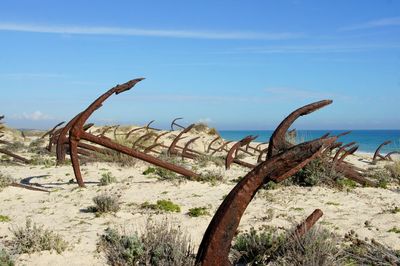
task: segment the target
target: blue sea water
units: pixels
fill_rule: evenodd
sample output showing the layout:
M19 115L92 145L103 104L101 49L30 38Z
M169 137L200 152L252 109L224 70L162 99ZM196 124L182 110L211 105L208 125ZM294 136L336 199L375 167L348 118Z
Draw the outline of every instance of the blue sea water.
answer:
M386 153L392 151L400 151L400 130L353 130L350 134L340 137L339 141L344 143L355 142L360 146L358 151L363 152L373 153L380 144L387 140L391 140L392 143L382 148L381 152ZM249 135L258 135L258 138L254 141L261 142L268 141L274 130L221 130L220 133L222 138L235 141L239 140ZM320 137L328 132L332 135L337 135L348 130L297 130L297 142L302 142L314 139Z

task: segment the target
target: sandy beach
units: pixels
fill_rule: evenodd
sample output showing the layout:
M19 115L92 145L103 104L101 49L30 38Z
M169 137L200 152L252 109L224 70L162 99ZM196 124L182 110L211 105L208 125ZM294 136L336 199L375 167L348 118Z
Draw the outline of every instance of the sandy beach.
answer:
M61 254L45 251L28 255L24 254L16 258L17 265L83 265L106 265L105 255L97 250L97 243L104 230L109 227L132 231L142 231L148 219L161 220L166 218L175 226L180 227L189 234L197 248L214 213L224 198L235 185L239 177L242 177L250 170L234 163L229 170L210 162L204 167L195 166L198 162L186 159L180 163L186 167L201 172L209 171L221 175L223 180L213 183L183 180L179 181L162 181L143 174L150 164L137 160L134 166L121 166L116 163L96 162L82 164L81 169L87 188L78 188L71 165L54 166L55 157L46 155L53 163L40 165L6 164L1 165L1 174L10 176L18 181L22 180L50 191L50 193L33 191L15 187L7 187L0 192L0 214L9 217L10 221L0 223L0 241L5 244L12 238L11 229L16 226L23 226L27 218L60 234L68 243L68 249ZM400 235L388 230L400 224L400 213L390 214L389 210L399 205L400 189L398 185L391 185L387 189L358 187L353 189L341 190L324 186L305 187L295 186L284 186L271 190L261 189L248 207L241 221L239 228L241 232L251 227L274 226L282 229L291 227L301 221L317 207L325 213L318 224L331 230L341 236L353 229L362 238L374 239L395 249L400 249ZM98 217L86 209L93 205L92 198L102 193L109 193L117 196L122 208L114 214L104 214ZM169 199L181 207L181 213L166 213L143 209L139 206L145 202L155 203L159 199ZM180 142L180 146L193 137L201 137L189 147L203 153L215 135L196 131L189 134ZM389 162L380 162L376 165L371 165L372 154L361 153L347 157L346 161L359 168L382 167ZM6 130L3 139L14 142L21 142L28 146L37 136L21 137L16 131ZM191 217L187 214L189 209L196 207L206 207L211 215ZM117 178L117 182L106 186L99 186L99 180L104 173L109 173ZM177 131L163 136L160 141L166 144L171 142L169 135L178 135ZM245 161L255 163L257 158L253 156L243 156ZM34 154L25 151L17 153L30 159ZM92 133L100 132L102 128L91 128ZM126 132L133 127L122 128L121 133ZM107 136L112 138L112 131Z

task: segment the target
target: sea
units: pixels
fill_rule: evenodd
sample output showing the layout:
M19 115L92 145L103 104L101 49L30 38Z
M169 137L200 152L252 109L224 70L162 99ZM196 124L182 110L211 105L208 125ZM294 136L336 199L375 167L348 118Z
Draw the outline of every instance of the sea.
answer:
M390 140L392 143L382 148L380 153L384 154L393 151L400 151L400 130L353 130L350 134L340 137L339 141L344 143L355 142L360 146L358 152L369 153L374 153L378 146L385 141ZM221 137L227 140L237 141L249 135L258 136L255 142L265 142L269 140L274 130L221 130L220 133ZM299 143L315 139L320 137L329 132L332 135L336 135L349 130L297 130L297 137L296 142Z

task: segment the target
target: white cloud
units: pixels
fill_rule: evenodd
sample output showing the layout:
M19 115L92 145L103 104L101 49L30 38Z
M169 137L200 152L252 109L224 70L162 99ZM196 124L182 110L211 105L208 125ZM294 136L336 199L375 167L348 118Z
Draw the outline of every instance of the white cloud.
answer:
M376 28L381 27L396 26L400 26L400 17L391 17L389 18L384 18L370 21L356 25L351 26L342 28L339 30L343 31L347 31L365 29Z
M270 94L277 96L281 96L297 98L297 97L304 98L324 98L332 96L326 93L324 93L313 91L297 89L281 87L273 87L269 88L266 88L265 91Z
M102 35L116 35L133 36L156 37L184 38L201 39L251 39L278 40L298 38L304 37L302 33L280 32L273 33L238 31L212 31L190 30L175 30L153 29L130 28L124 27L85 26L73 26L41 25L31 24L9 23L0 22L0 30L5 31L13 31L28 32L43 33L66 34Z
M212 123L212 119L210 118L200 118L198 121L198 123L201 123L208 124Z
M266 54L312 54L335 53L345 53L362 52L374 50L387 49L400 49L400 44L363 44L361 45L304 45L282 46L270 46L250 47L246 47L237 49L231 53L243 53Z
M21 115L13 115L12 118L20 120L27 120L36 121L49 120L54 119L49 115L45 114L40 111L35 111L32 113L24 113Z

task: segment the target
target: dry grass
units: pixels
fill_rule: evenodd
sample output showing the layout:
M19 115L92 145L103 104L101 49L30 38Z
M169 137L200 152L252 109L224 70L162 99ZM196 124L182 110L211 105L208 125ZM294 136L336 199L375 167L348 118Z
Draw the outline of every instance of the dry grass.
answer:
M20 254L25 253L29 254L46 250L50 251L54 250L58 253L62 253L68 246L67 242L63 240L61 236L32 222L29 218L26 222L25 227L17 227L10 229L13 235L13 239L11 240L11 244L15 253Z
M109 265L158 265L187 266L194 265L194 254L193 246L188 236L179 229L173 228L167 220L156 222L152 221L148 222L142 233L135 232L130 234L122 234L116 230L108 228L101 237L99 244L99 251L104 251Z

